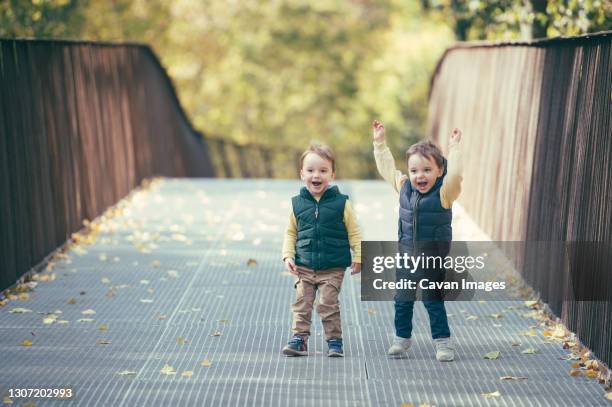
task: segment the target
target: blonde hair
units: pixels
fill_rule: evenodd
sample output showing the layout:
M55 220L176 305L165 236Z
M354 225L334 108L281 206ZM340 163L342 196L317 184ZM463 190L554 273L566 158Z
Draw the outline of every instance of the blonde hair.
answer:
M309 153L313 153L326 160L330 161L332 165L332 171L335 172L335 155L332 149L328 146L324 144L311 144L308 149L303 152L300 158L300 168L303 168L303 163L305 158Z
M439 168L444 169L444 158L442 153L438 146L430 141L421 141L411 146L406 152L406 162L408 165L409 157L415 154L418 154L428 159L433 159Z

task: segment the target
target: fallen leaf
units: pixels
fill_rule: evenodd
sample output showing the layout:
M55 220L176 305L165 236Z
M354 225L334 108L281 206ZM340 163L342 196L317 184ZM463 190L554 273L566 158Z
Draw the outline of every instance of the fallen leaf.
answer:
M75 322L87 323L94 322L95 320L91 318L82 318L80 319L79 319Z
M403 403L402 402L401 407L414 407L414 404L412 403Z
M520 380L525 380L529 379L527 377L519 376L504 376L500 377L500 380Z
M612 400L612 392L607 392L604 397L609 400Z
M519 334L522 336L535 337L537 336L537 332L530 330L531 331L526 331Z
M151 303L154 301L151 299L140 299L140 302L143 303Z
M148 280L140 280L140 284L147 285L151 282Z
M368 314L371 315L376 315L377 311L375 309L369 308L368 309Z
M484 359L487 359L492 360L497 359L500 357L501 353L500 351L491 351L484 355Z
M30 298L29 294L25 293L21 293L20 295L19 293L18 299L21 301L28 301Z
M538 353L538 350L534 348L527 348L520 353L525 354L534 354Z
M32 340L26 339L27 340L23 340L20 344L22 346L27 347L32 346L33 342Z
M211 361L209 359L205 359L200 362L200 363L202 366L209 367L212 365Z
M67 320L57 320L56 323L61 324L67 324L70 322Z
M99 331L104 332L108 331L108 325L106 324L101 324L98 328Z
M222 324L227 324L231 321L227 319L220 319L216 321L219 323Z
M115 373L122 376L130 376L137 375L137 373L136 371L124 370L120 372Z
M68 304L73 305L77 303L75 302L77 302L75 298L71 298L68 300Z
M218 331L216 331L212 332L209 336L212 336L217 337L222 335L222 333Z
M96 343L100 345L106 345L111 344L111 341L109 340L97 340Z
M165 315L159 315L158 318L158 320L166 320L167 318L167 316Z
M180 336L176 338L176 340L177 344L182 345L189 343L186 339Z
M7 405L13 404L13 400L10 397L6 396L3 399L3 403Z
M194 372L192 371L186 371L182 372L181 376L184 377L189 377L193 376Z
M101 282L105 284L109 284L111 282L109 278L105 277L104 276L101 280Z
M503 314L501 313L491 313L493 314L489 314L488 316L495 319L503 318Z
M252 267L257 266L257 261L255 259L251 258L250 257L247 261L247 266Z
M478 318L478 317L474 315L471 315L467 317L466 320L477 320Z
M538 305L538 301L534 300L530 301L525 301L524 305L528 308L533 308Z
M57 316L55 316L55 318L50 317L46 317L42 320L43 324L47 324L49 325L54 323L55 321L56 323Z
M81 314L86 315L92 315L96 314L96 311L92 309L89 309L82 311Z
M108 257L106 254L103 253L98 256L99 260L103 262L107 261Z
M488 398L500 397L501 395L502 394L498 391L494 391L496 392L485 393L481 393L481 396L485 396L483 397Z
M522 345L522 343L517 341L513 341L511 344L511 346L516 347L518 347Z
M172 375L176 374L176 370L171 366L167 364L160 370L160 373L167 375Z
M161 265L160 261L156 260L155 260L151 262L151 266L155 268L159 268Z
M577 370L571 370L569 374L570 376L574 377L581 376L581 371Z
M33 312L30 309L17 307L18 308L14 308L9 311L11 313L28 313Z

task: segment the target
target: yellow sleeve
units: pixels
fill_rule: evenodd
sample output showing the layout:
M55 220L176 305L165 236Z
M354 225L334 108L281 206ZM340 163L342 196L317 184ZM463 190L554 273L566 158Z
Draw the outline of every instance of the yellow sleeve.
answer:
M453 145L451 145L447 162L448 164L447 173L440 191L440 197L442 206L446 209L452 208L453 202L459 197L461 190L462 175L463 169L462 155L460 143Z
M409 178L396 169L395 165L395 161L389 149L384 141L382 142L374 142L374 155L376 164L378 171L385 181L392 185L396 192L399 193L403 184Z
M297 238L297 224L296 219L293 212L293 208L291 208L288 224L286 228L283 245L282 251L282 255L283 261L287 258L295 259L295 246Z
M358 223L356 215L349 200L347 200L345 204L344 215L343 214L344 221L348 234L349 244L353 252L352 261L356 263L361 263L361 232L360 227Z

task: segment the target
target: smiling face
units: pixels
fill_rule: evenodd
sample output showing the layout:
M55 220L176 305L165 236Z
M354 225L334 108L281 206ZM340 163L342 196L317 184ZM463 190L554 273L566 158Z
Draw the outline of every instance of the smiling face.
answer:
M300 174L301 179L304 181L309 192L315 197L320 197L328 187L330 182L335 178L335 174L332 163L330 160L324 158L313 152L309 152L304 158Z
M442 176L444 170L438 166L433 158L428 158L418 153L410 155L408 162L409 177L412 187L421 193L426 193L433 187L438 177Z

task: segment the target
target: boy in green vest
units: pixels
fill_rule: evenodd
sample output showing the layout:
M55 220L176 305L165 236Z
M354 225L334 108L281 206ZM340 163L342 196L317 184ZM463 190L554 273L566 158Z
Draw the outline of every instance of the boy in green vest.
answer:
M324 145L313 145L302 154L300 175L305 184L298 195L292 198L292 209L285 235L283 247L283 260L288 271L297 277L296 287L296 302L292 305L293 317L292 331L293 337L283 349L283 354L290 356L307 356L307 343L310 332L312 311L317 291L319 291L317 311L321 318L328 344L328 357L342 357L343 353L339 295L346 267L351 266L351 275L361 272L361 232L354 212L347 196L340 193L337 186L329 186L335 175L335 158L331 149ZM354 254L351 260L351 248Z

